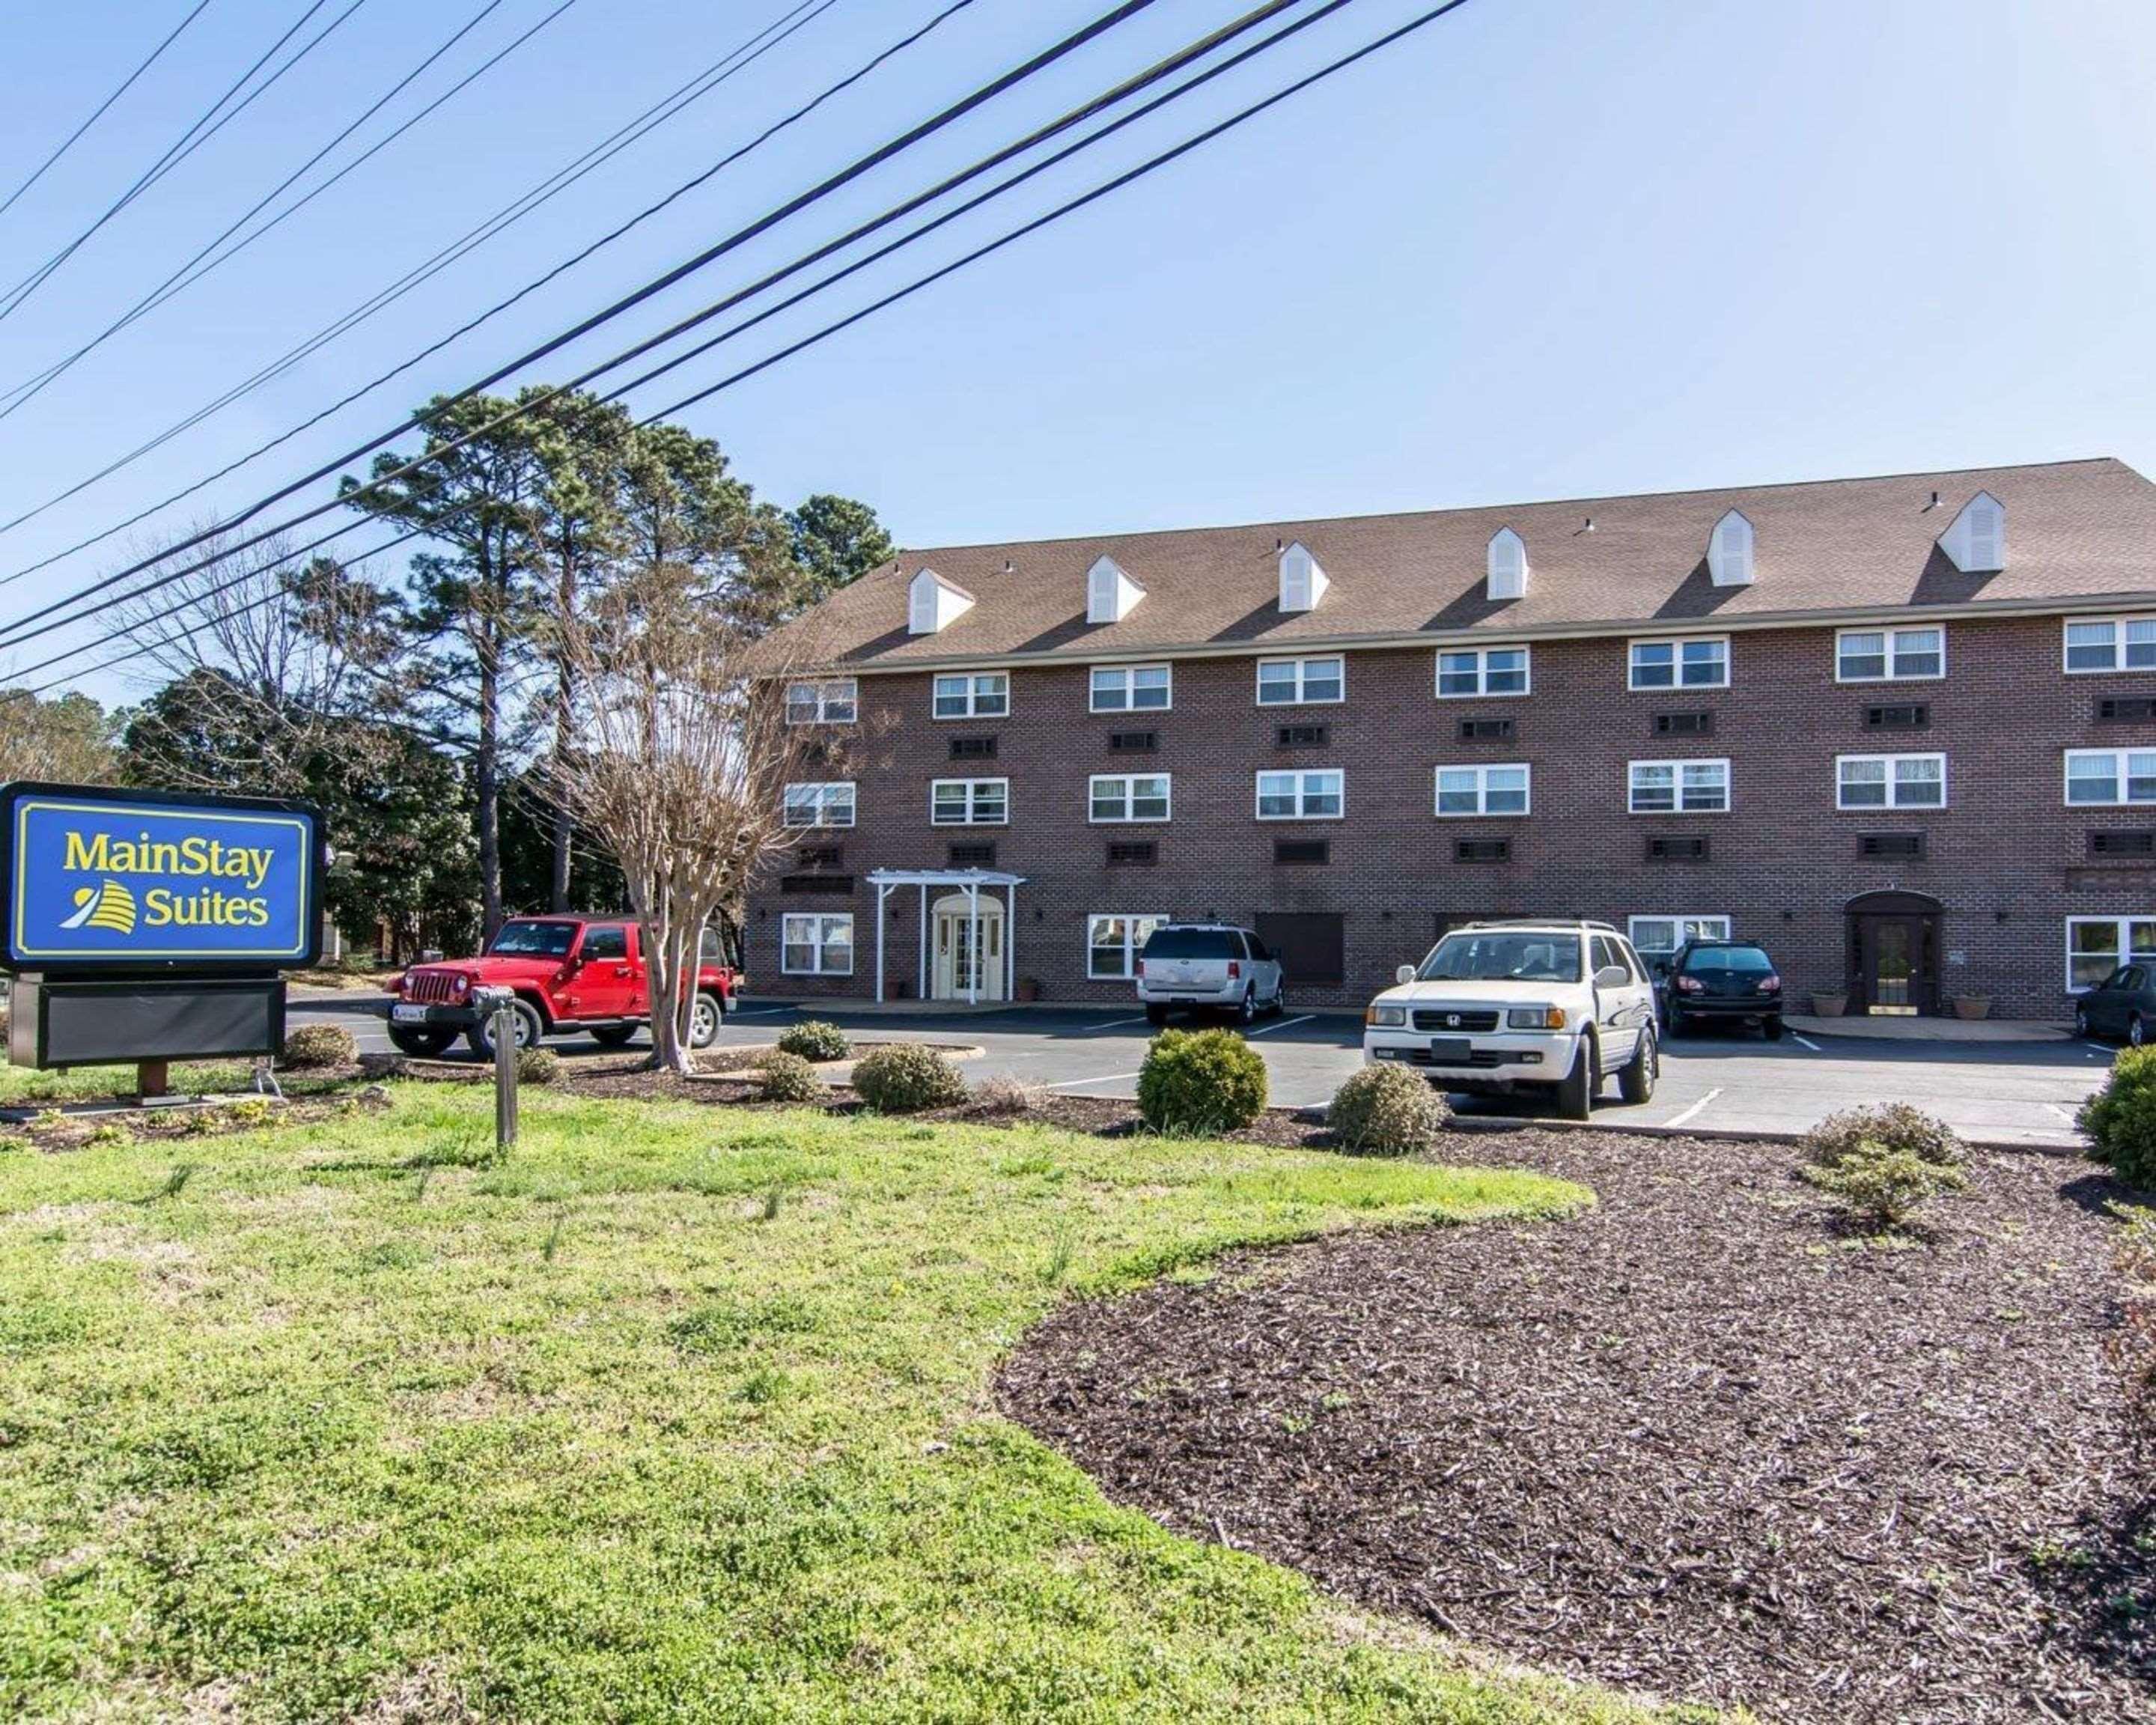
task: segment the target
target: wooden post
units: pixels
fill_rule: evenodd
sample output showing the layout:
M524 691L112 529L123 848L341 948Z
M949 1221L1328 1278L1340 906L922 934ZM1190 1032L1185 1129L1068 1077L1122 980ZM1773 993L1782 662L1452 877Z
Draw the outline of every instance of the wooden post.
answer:
M506 999L495 1009L491 1021L495 1050L496 1100L496 1137L497 1155L505 1154L516 1142L518 1129L518 1084L516 1032L516 1014Z
M143 1101L164 1097L169 1094L169 1061L160 1059L138 1061L137 1100Z

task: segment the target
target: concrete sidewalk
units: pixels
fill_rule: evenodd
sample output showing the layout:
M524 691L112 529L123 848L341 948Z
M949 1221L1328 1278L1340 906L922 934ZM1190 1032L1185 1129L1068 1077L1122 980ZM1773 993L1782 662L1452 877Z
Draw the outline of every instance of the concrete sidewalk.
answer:
M1892 1015L1854 1015L1830 1018L1785 1013L1786 1027L1807 1034L1824 1037L1871 1039L1897 1041L1966 1044L2020 1044L2065 1041L2071 1038L2071 1028L2064 1023L1987 1019L1967 1020L1948 1017Z

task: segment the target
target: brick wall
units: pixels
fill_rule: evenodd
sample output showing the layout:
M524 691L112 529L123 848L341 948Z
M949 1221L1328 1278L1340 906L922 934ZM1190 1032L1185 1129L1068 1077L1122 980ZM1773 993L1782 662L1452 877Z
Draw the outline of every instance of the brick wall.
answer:
M764 993L868 995L872 988L874 891L859 879L874 867L944 867L952 841L993 839L998 867L1018 872L1015 969L1050 1001L1125 1002L1130 985L1086 978L1086 916L1122 911L1252 923L1262 912L1318 911L1343 916L1348 979L1342 988L1295 991L1301 1004L1359 1004L1429 947L1438 918L1498 913L1588 915L1723 914L1774 954L1794 998L1844 986L1846 901L1861 893L1899 888L1942 901L1940 992L1989 993L1999 1016L2062 1013L2068 916L2156 912L2156 865L2106 865L2087 852L2090 829L2156 825L2156 809L2064 808L2062 751L2156 742L2156 726L2096 722L2099 696L2156 694L2156 675L2065 675L2057 618L1948 623L1943 680L1837 685L1831 629L1734 634L1729 689L1628 692L1624 639L1535 643L1532 693L1521 698L1436 699L1431 648L1352 653L1341 705L1259 708L1252 659L1180 660L1168 713L1092 715L1084 664L1013 671L1010 716L1000 720L934 721L926 675L863 677L862 719L844 773L859 782L857 826L803 841L841 848L851 896L756 893L748 921L750 974ZM1948 806L1941 810L1836 811L1835 758L1840 753L1942 752L1947 756ZM1626 813L1626 765L1632 759L1728 757L1731 813L1645 816ZM1434 814L1434 768L1478 762L1532 766L1532 811L1520 819L1440 819ZM851 979L782 977L777 944L785 910L853 911L857 959ZM1337 767L1346 772L1346 818L1306 824L1256 819L1254 774L1287 766ZM1166 825L1090 824L1088 775L1126 771L1172 774L1174 818ZM1010 780L1010 824L973 830L930 826L930 781L979 775ZM918 895L910 887L891 894L886 958L891 988L916 978ZM1867 729L1866 706L1911 701L1930 708L1922 730ZM1656 834L1707 838L1706 861L1647 860L1647 838ZM1922 832L1922 859L1861 855L1861 834ZM1331 860L1322 866L1275 865L1276 839L1326 839ZM1656 737L1656 714L1712 711L1712 737ZM1455 839L1509 838L1506 863L1455 862ZM1459 742L1462 717L1512 718L1511 741ZM1152 866L1108 866L1108 844L1152 839L1159 856ZM1326 725L1324 747L1281 749L1276 732L1285 722ZM1152 756L1110 753L1111 730L1157 731ZM994 761L953 761L951 738L996 737Z

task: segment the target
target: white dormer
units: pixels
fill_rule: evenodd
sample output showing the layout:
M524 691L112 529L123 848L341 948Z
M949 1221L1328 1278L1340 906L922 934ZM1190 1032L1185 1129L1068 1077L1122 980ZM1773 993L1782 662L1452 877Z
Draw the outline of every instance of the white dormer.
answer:
M1711 535L1707 558L1712 583L1717 588L1748 586L1754 581L1754 528L1743 512L1732 508L1719 520Z
M974 605L973 596L925 567L916 573L909 588L908 632L916 635L937 634Z
M1092 564L1087 576L1087 622L1096 624L1116 623L1125 619L1145 596L1145 589L1136 582L1111 558L1103 554Z
M1996 572L2006 567L2006 527L2005 506L1987 491L1980 490L1973 496L1937 541L1940 547L1962 573Z
M1316 608L1329 586L1328 579L1310 551L1298 542L1287 545L1279 554L1279 609L1283 613L1306 612Z
M1487 547L1486 598L1491 601L1512 601L1526 596L1529 570L1527 550L1522 537L1509 527L1502 528L1491 536Z

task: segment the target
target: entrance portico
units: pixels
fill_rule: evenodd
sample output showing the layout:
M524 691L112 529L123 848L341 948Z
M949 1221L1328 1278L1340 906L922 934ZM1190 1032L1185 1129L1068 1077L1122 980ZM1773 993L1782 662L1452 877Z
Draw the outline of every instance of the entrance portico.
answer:
M872 870L865 878L876 890L875 1001L886 1000L887 901L893 890L911 886L919 891L918 999L962 999L971 1004L1011 999L1015 989L1015 890L1025 879L1014 874L986 869Z

